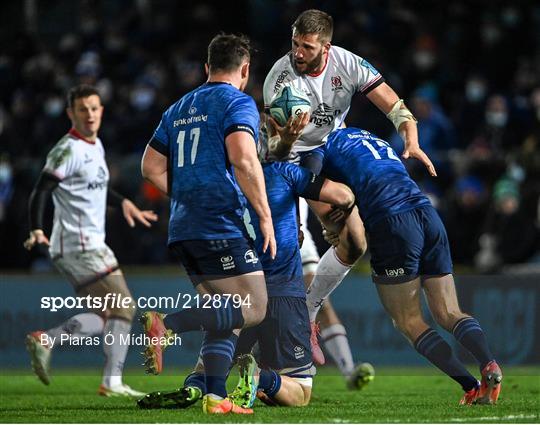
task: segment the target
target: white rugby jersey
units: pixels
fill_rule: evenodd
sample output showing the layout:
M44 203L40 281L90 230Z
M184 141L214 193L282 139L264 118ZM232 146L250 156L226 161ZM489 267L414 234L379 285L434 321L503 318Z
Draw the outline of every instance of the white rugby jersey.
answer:
M54 213L53 229L50 241L50 252L52 256L70 252L82 252L105 247L105 221L107 190L109 173L105 158L104 148L99 138L93 143L88 141L75 130L71 129L55 146L49 153L43 171L54 175L61 180L58 187L53 191Z
M334 46L329 49L327 62L323 70L318 75L310 74L302 75L296 73L290 52L276 62L266 77L263 90L265 109L269 107L273 98L282 85L290 85L305 92L311 101L311 118L302 135L293 146L293 153L311 150L325 143L330 132L341 126L350 108L352 97L357 91L365 94L385 81L380 73L366 60L342 48Z

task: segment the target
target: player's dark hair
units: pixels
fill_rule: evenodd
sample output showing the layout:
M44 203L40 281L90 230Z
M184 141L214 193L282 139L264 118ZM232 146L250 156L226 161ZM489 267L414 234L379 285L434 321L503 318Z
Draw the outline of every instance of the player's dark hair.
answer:
M213 38L208 47L208 56L207 61L210 71L222 71L229 72L237 69L246 59L249 60L251 48L249 39L243 35L222 34L222 33Z
M68 92L67 97L67 102L68 108L72 108L74 104L76 99L90 97L88 96L95 95L100 96L98 90L93 86L86 84L81 84L71 88Z
M332 40L333 30L333 18L328 14L322 11L314 9L303 11L296 19L292 26L292 30L301 35L318 34L320 42L329 42Z

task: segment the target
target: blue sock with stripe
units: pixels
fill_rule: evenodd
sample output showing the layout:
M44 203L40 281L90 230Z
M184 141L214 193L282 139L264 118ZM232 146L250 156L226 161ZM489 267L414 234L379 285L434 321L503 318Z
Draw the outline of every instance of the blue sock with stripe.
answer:
M449 344L432 328L429 328L419 336L413 344L416 350L438 368L461 385L464 391L468 391L477 386L478 382L467 370L464 365L460 362L454 354Z
M201 353L205 368L206 388L206 393L211 393L224 398L227 397L226 380L228 374L231 366L236 344L238 337L231 331L207 331L201 349Z
M459 341L475 358L478 361L481 371L490 361L495 360L490 350L484 333L477 320L471 317L467 317L457 321L453 328L452 332L457 341Z
M281 377L276 371L269 369L261 369L260 371L258 388L262 390L267 396L271 397L275 396L281 387Z
M184 381L184 387L196 387L200 389L203 395L207 393L206 383L205 381L205 377L203 373L195 372L193 372L187 376Z
M188 308L176 313L168 314L163 321L166 327L176 333L180 333L197 330L214 331L230 330L242 328L244 324L244 319L242 313L241 306L235 307L231 302L219 308Z

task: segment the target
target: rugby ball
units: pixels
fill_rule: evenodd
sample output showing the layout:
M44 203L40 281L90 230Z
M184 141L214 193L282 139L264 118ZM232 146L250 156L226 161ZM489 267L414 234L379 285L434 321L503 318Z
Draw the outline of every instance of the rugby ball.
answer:
M282 86L275 96L272 100L269 109L269 113L277 122L281 126L285 125L290 116L297 116L304 112L311 112L311 104L309 99L304 92L296 88L289 86Z

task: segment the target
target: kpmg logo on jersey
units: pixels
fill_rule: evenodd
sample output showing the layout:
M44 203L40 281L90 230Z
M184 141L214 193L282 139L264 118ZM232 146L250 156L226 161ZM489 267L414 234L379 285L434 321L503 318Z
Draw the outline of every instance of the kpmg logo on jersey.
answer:
M220 260L222 264L223 270L227 270L234 269L235 267L235 265L234 260L232 256L222 256Z
M313 111L309 122L313 123L318 129L324 125L328 126L332 125L333 121L334 121L335 117L341 114L341 109L335 109L323 102L319 104L315 110Z
M341 78L341 76L332 76L331 79L332 91L343 90L343 86Z
M253 250L248 250L244 255L244 259L246 263L248 263L257 264L259 260L256 254Z

